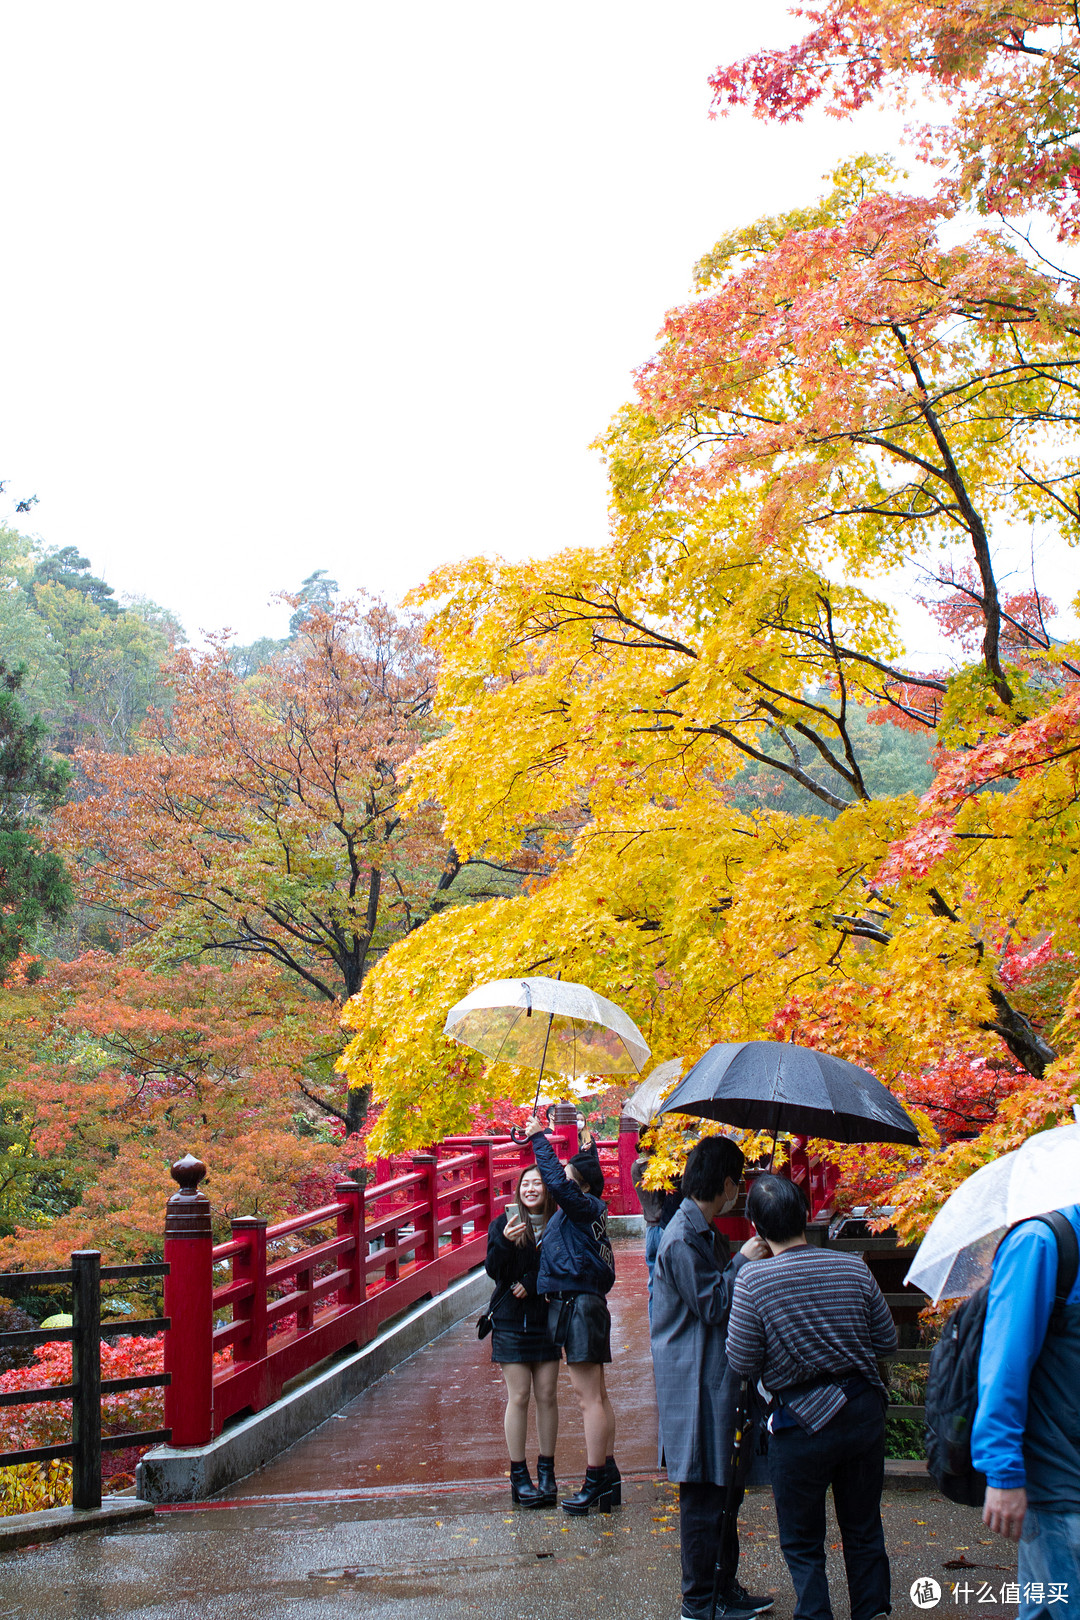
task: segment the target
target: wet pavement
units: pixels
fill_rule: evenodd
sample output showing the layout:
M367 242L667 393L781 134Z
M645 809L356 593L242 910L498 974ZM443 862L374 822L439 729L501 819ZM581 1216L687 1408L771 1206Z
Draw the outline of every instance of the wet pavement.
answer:
M609 1382L620 1425L617 1451L625 1473L624 1506L612 1514L571 1520L559 1510L515 1511L510 1507L501 1430L502 1381L471 1321L445 1333L277 1461L210 1504L162 1510L151 1520L0 1555L0 1620L292 1620L462 1620L477 1615L493 1620L673 1620L679 1615L677 1490L655 1471L656 1435L641 1242L618 1247L619 1282L612 1298L614 1361ZM1016 1568L1013 1548L984 1531L977 1514L929 1494L887 1493L884 1514L893 1570L896 1620L915 1620L920 1612L908 1597L912 1581L929 1575L943 1587L941 1609L973 1608L994 1620L1014 1611L996 1599ZM771 1495L761 1490L749 1493L741 1520L743 1551L740 1576L750 1588L776 1594L775 1620L792 1620L793 1594L779 1553ZM558 1465L561 1486L573 1489L585 1467L578 1412L564 1372ZM838 1536L830 1518L829 1556L836 1620L849 1617ZM952 1581L971 1587L971 1597L954 1600ZM961 1572L944 1567L963 1559Z
M462 1482L497 1481L509 1475L503 1434L504 1386L499 1368L491 1363L491 1341L477 1341L474 1319L466 1321L442 1334L289 1451L229 1493L266 1496L332 1488L351 1491ZM617 1282L609 1297L612 1319L612 1363L606 1380L617 1417L616 1453L623 1471L656 1471L657 1427L647 1313L647 1278L642 1239L626 1239L615 1243ZM560 1483L580 1484L586 1463L580 1414L564 1366L560 1376L560 1435L556 1459ZM528 1456L534 1460L538 1450L531 1418Z
M502 1491L433 1492L422 1497L289 1504L265 1500L159 1513L150 1525L89 1534L0 1557L0 1616L29 1620L292 1620L472 1620L581 1620L675 1620L679 1614L677 1489L662 1482L636 1481L624 1491L624 1507L609 1515L570 1520L558 1510L513 1513ZM982 1585L996 1598L1016 1567L1011 1547L986 1535L975 1512L930 1497L888 1492L883 1511L893 1568L894 1620L916 1620L921 1612L908 1597L912 1582L930 1575L944 1589L940 1610L970 1609L996 1620L1016 1610L976 1597ZM776 1593L775 1620L792 1620L793 1594L779 1554L771 1498L765 1490L749 1494L741 1519L743 1553L739 1575L754 1589ZM836 1620L850 1617L838 1539L830 1518L830 1574ZM971 1594L956 1603L950 1583L960 1580ZM959 1558L969 1565L960 1573L944 1566Z

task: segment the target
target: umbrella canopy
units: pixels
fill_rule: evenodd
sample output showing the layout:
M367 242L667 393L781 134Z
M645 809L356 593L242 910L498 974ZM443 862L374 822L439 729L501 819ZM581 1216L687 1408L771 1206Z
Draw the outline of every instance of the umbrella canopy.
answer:
M596 1074L631 1074L640 1072L651 1053L637 1026L619 1006L583 985L542 977L495 980L477 988L453 1007L446 1018L443 1033L494 1060L574 1077Z
M681 1075L684 1065L682 1059L676 1058L659 1063L649 1076L624 1103L622 1110L623 1115L635 1119L642 1126L649 1125L660 1109L664 1091Z
M933 1299L965 1297L989 1278L994 1256L1005 1231L1018 1220L1080 1203L1080 1122L1040 1132L1028 1139L1020 1148L986 1164L969 1176L947 1200L929 1229L904 1281L923 1290Z
M778 1041L715 1044L692 1068L658 1112L686 1113L754 1130L784 1131L842 1142L886 1142L918 1146L918 1128L890 1092L866 1070L826 1053Z

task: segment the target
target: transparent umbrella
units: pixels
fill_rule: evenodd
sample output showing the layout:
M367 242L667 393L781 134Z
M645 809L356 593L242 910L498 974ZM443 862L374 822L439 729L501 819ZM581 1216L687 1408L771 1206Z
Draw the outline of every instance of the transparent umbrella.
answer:
M663 1101L665 1091L676 1081L681 1078L684 1065L683 1059L675 1058L659 1063L647 1078L632 1094L623 1105L623 1114L638 1121L643 1126L649 1125L658 1112Z
M449 1011L443 1033L495 1060L537 1070L536 1110L545 1070L576 1080L583 1075L640 1073L651 1052L636 1025L618 1005L581 984L543 977L494 980L473 990Z
M986 1164L967 1178L942 1207L927 1233L904 1280L924 1291L934 1301L969 1296L989 1278L996 1249L1008 1228L1021 1219L1080 1203L1080 1122L1036 1133L1017 1150Z

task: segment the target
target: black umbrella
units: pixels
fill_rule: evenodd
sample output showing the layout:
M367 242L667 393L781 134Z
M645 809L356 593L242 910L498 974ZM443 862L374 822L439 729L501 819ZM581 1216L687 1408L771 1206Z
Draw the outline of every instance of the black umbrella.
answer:
M754 1130L782 1131L841 1142L886 1142L919 1146L918 1132L914 1122L884 1085L862 1068L830 1054L782 1042L718 1043L703 1055L660 1108L660 1114L684 1113Z

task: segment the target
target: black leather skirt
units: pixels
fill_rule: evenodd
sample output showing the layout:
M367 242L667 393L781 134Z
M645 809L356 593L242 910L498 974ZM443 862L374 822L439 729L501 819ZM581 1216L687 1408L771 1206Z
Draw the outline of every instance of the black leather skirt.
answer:
M567 1363L611 1363L610 1336L610 1315L606 1300L603 1296L590 1293L551 1296L549 1306L548 1331L555 1344L565 1350Z

